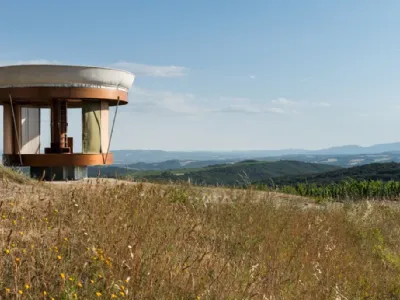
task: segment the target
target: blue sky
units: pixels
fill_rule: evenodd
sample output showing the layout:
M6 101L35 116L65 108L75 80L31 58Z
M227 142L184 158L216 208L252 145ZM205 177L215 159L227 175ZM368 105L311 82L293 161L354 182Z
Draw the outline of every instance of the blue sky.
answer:
M118 149L212 150L301 148L313 149L345 144L358 144L362 145L398 141L400 124L400 17L400 1L344 0L318 1L219 0L189 1L185 0L153 1L14 1L3 2L0 23L0 64L29 63L38 62L108 66L122 68L133 72L137 76L130 92L130 103L119 110L112 147ZM79 114L71 113L69 134L79 139ZM43 143L49 143L48 138L44 137Z

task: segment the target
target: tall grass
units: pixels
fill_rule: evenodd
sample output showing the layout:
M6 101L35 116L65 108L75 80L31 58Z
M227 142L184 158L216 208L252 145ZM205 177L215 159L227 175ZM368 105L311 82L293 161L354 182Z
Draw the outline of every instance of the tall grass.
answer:
M39 185L26 186L22 189L16 189L12 197L3 197L0 202L1 253L0 258L0 294L3 299L108 299L112 298L143 299L400 299L400 211L395 207L364 203L340 207L320 206L319 209L289 201L275 203L267 193L264 201L253 201L253 191L243 191L242 196L228 203L204 202L201 197L205 190L182 185L113 185L101 184L66 185L61 188L44 189Z
M22 184L31 182L31 180L27 175L17 168L14 169L6 167L0 164L0 180L4 183L10 182L10 181L14 183L20 183Z
M335 200L349 200L372 199L398 200L400 197L400 181L360 180L348 179L338 183L323 184L309 183L299 183L291 185L277 186L272 187L274 190L291 194L294 194L307 197ZM255 187L260 190L271 190L271 187L264 184L259 184Z

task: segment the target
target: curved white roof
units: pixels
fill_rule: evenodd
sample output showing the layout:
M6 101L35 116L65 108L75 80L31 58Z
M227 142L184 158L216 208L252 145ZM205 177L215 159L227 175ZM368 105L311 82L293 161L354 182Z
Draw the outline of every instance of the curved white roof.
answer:
M125 71L114 69L101 67L81 66L57 65L15 65L0 67L0 88L36 87L79 87L110 88L128 91L132 85L135 77L132 73Z

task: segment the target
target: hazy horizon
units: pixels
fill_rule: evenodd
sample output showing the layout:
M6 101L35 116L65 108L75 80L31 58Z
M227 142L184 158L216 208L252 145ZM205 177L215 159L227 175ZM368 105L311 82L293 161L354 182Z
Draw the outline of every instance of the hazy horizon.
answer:
M114 148L109 151L155 151L176 152L234 152L239 152L262 151L288 151L292 150L309 151L316 151L328 149L332 148L349 147L360 147L365 148L372 147L378 145L395 144L400 143L396 141L392 141L392 142L373 144L359 145L355 144L341 145L334 145L321 148L286 148L266 149L268 148L262 149L168 149L134 148ZM41 150L42 148L47 145L42 145ZM4 149L0 148L0 152Z

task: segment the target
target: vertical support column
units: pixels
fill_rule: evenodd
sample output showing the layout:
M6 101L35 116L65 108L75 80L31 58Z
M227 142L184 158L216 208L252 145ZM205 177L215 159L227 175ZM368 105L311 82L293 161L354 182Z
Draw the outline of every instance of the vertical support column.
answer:
M13 104L13 108L15 119L15 126L13 123L13 154L19 154L19 152L21 148L21 106L19 105Z
M101 121L101 101L92 100L83 102L82 109L82 147L83 153L97 154L101 153Z
M51 113L50 111L51 117L51 147L50 147L52 151L50 152L56 152L59 148L59 135L60 131L59 126L59 104L57 99L52 99L51 104Z
M14 137L13 131L14 133L13 124L12 113L10 104L3 104L3 153L6 154L13 154L13 135Z
M68 126L67 119L67 102L66 100L62 100L61 102L60 100L60 109L59 113L60 117L60 148L66 148L68 147L67 130L67 124Z
M40 154L40 108L25 107L21 107L21 154Z
M101 153L106 154L108 149L109 143L109 106L108 102L104 101L101 101L101 111L100 122L101 128L100 132L101 136Z
M66 100L57 99L53 99L51 103L51 152L58 153L69 152L67 148L68 147L67 130L67 104Z

